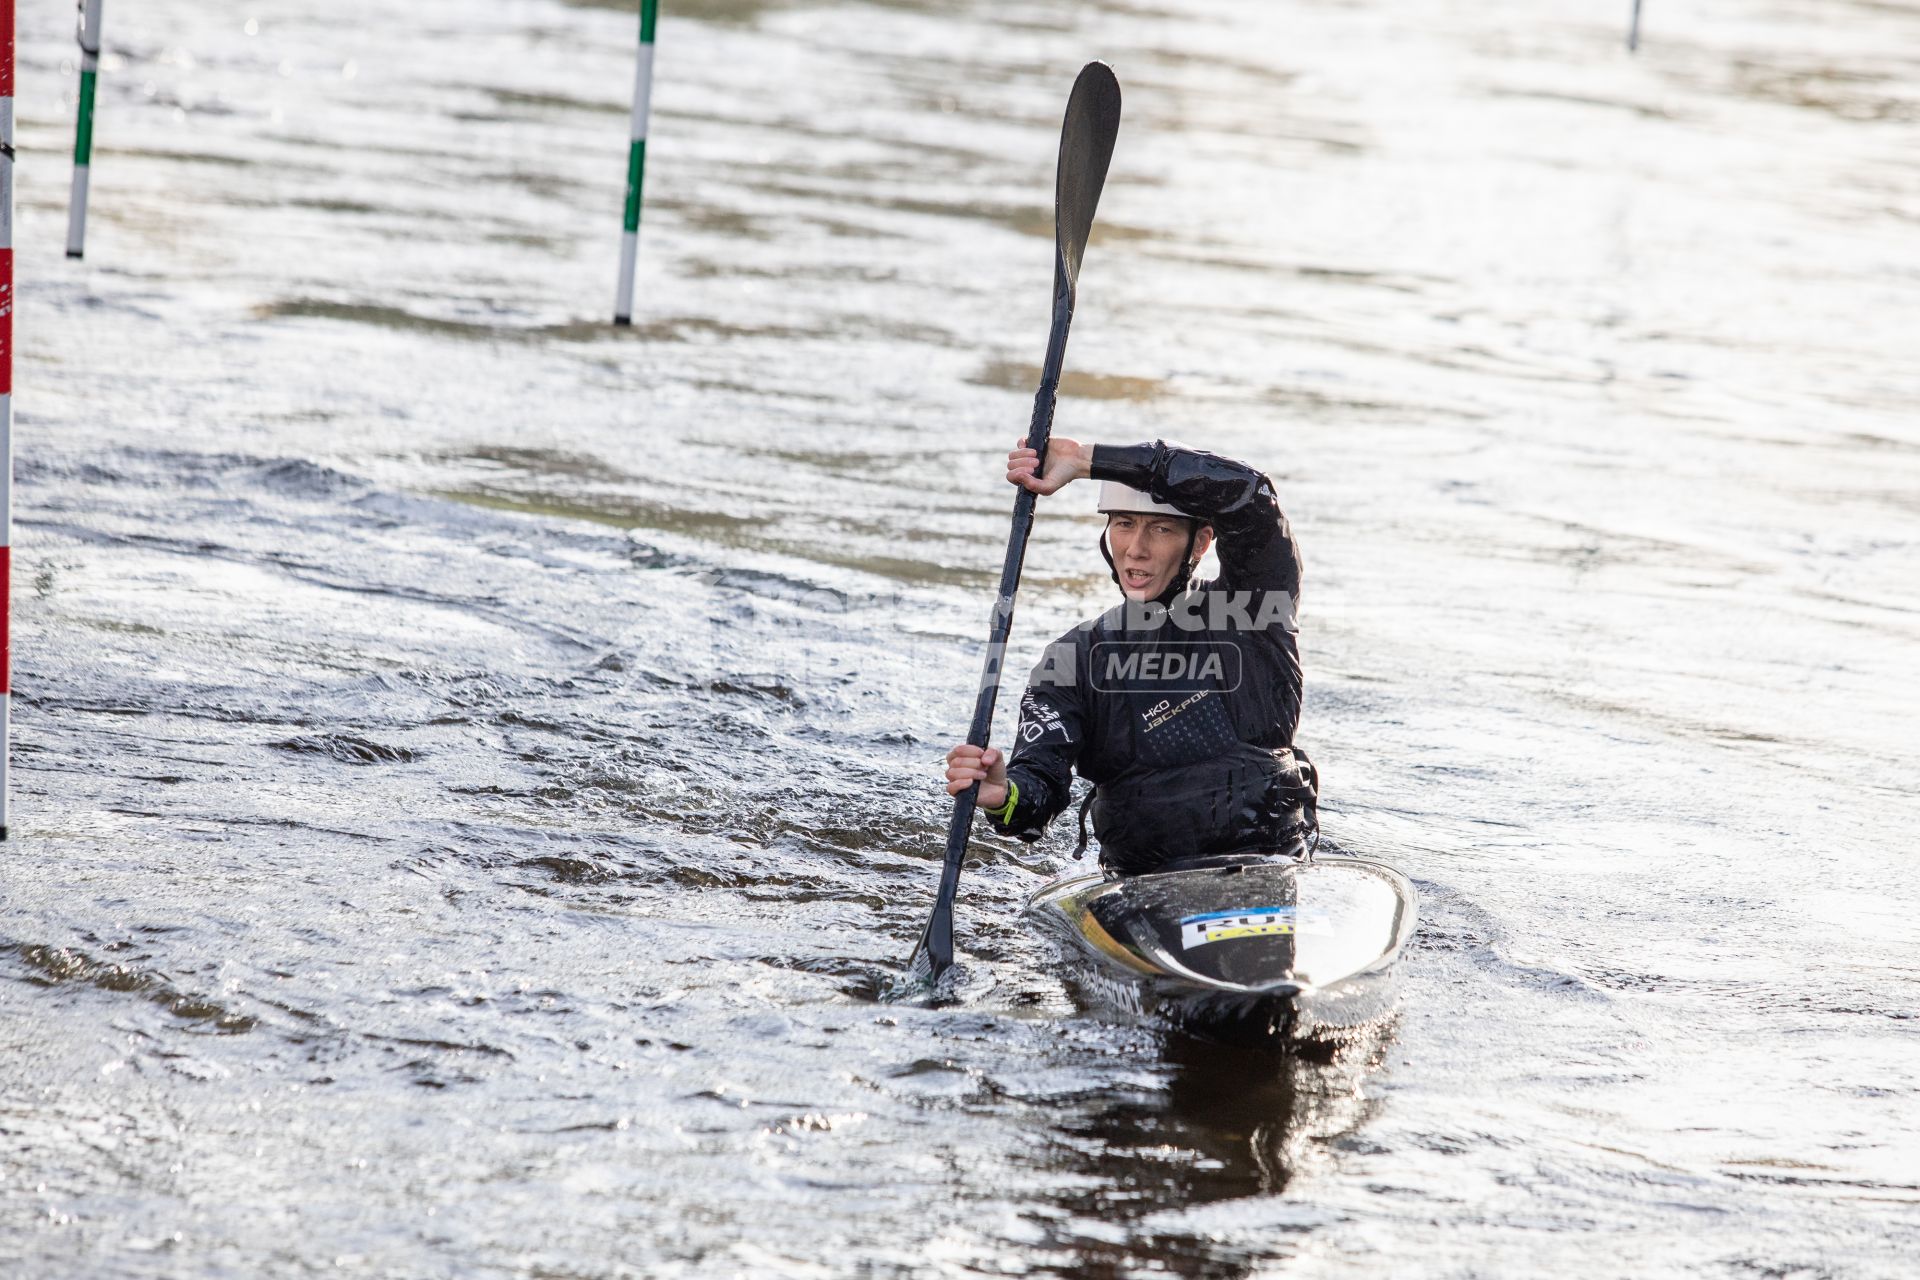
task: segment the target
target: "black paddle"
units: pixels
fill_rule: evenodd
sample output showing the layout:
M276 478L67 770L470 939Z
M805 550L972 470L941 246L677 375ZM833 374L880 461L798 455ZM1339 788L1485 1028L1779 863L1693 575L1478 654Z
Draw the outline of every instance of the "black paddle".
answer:
M1055 401L1076 294L1077 276L1108 169L1120 119L1120 89L1110 67L1094 61L1083 68L1073 87L1063 123L1056 177L1056 245L1052 325L1027 441L1044 469ZM966 742L983 748L988 744L1004 654L1013 619L1014 603L1034 511L1035 495L1023 488L1017 496L975 711ZM934 981L953 964L953 907L979 790L977 781L956 797L937 897L930 919L910 961L909 972L915 982Z

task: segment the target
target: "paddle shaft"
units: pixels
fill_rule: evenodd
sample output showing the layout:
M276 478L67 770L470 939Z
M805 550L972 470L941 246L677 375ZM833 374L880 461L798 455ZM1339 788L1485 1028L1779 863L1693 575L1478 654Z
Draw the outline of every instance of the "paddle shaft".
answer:
M1075 81L1063 122L1055 183L1055 250L1052 324L1026 444L1038 454L1038 474L1043 474L1068 332L1074 308L1077 277L1112 154L1121 111L1120 89L1110 67L1098 61L1085 64ZM1035 495L1023 486L1017 498L968 744L984 749L988 744L1017 590L1035 507ZM956 797L935 906L910 962L909 973L917 980L935 980L953 964L953 906L978 798L977 781Z
M983 748L988 745L1016 597L1035 508L1036 495L1023 487L1017 496L974 713L966 742ZM981 785L977 780L956 797L936 903L915 958L924 953L935 979L953 963L953 906ZM1071 288L1056 289L1054 314L1041 378L1026 443L1038 453L1037 474L1043 474L1073 304Z

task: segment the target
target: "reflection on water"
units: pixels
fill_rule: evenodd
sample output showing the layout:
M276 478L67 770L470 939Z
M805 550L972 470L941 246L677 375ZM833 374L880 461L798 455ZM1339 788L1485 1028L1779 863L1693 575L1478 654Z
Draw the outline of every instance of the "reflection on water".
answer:
M1049 1242L1069 1256L1048 1274L1083 1276L1152 1273L1204 1277L1248 1275L1256 1263L1292 1253L1290 1232L1274 1228L1288 1216L1250 1198L1284 1195L1293 1179L1367 1122L1377 1104L1365 1087L1393 1044L1390 1023L1347 1041L1306 1044L1287 1050L1253 1050L1169 1033L1157 1048L1163 1072L1157 1088L1083 1102L1068 1120L1054 1126L1039 1159L1071 1190L1055 1202L1070 1215L1054 1224Z
M1163 1137L1176 1135L1199 1155L1201 1164L1218 1169L1187 1203L1285 1189L1310 1144L1323 1144L1352 1131L1366 1120L1371 1105L1361 1089L1366 1077L1381 1066L1394 1032L1391 1023L1349 1040L1304 1043L1289 1050L1266 1053L1171 1035L1163 1052L1172 1071L1163 1120L1173 1126ZM1103 1120L1110 1142L1133 1121L1118 1109ZM1144 1126L1137 1145L1149 1145L1154 1135Z
M1164 385L1156 379L1070 370L1062 374L1059 386L1060 395L1099 400L1148 400L1164 393ZM1039 378L1040 366L1008 361L989 363L971 378L976 384L1018 391L1037 386Z

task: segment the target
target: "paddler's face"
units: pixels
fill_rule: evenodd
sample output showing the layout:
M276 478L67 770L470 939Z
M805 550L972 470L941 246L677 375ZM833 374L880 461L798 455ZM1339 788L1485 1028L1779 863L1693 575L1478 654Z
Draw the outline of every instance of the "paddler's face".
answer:
M1115 513L1108 516L1107 539L1123 592L1130 600L1143 601L1156 599L1172 583L1188 550L1189 522L1182 518L1148 514ZM1193 543L1192 554L1196 558L1205 552L1212 538L1212 528L1203 525Z

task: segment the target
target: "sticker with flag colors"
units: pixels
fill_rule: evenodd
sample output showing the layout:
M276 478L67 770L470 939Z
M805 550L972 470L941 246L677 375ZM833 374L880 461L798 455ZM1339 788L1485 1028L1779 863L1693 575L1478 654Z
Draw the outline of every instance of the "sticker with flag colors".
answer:
M1190 949L1210 943L1236 938L1275 935L1289 935L1295 933L1295 908L1289 905L1237 909L1193 915L1181 919L1182 950Z

